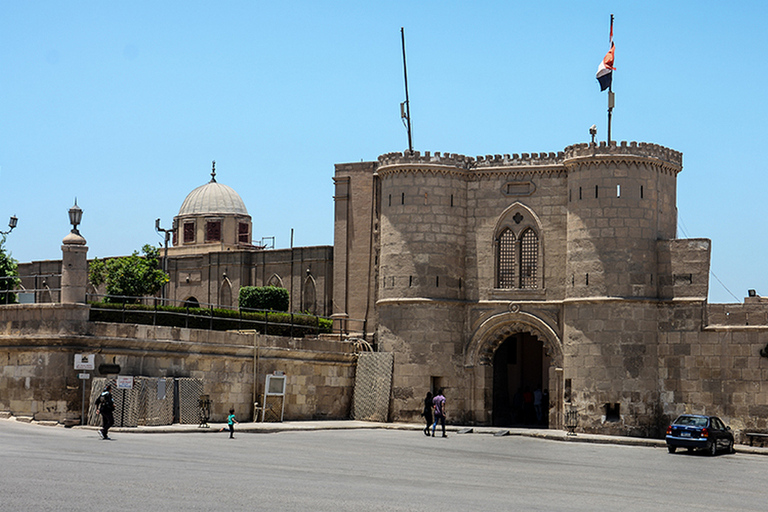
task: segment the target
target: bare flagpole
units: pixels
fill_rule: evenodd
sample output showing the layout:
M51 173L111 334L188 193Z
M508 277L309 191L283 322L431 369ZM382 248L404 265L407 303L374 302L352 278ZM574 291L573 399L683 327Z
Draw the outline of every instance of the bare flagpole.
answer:
M411 123L410 112L407 77L406 56L405 45L404 30L401 26L401 35L404 71L405 87L405 102L401 104L401 118L403 119L407 129L409 153L413 153Z
M608 89L608 113L607 136L607 143L610 147L611 139L612 112L614 106L614 94L612 90L612 79ZM610 41L611 49L613 46L613 28L614 16L615 15L611 14L610 21Z

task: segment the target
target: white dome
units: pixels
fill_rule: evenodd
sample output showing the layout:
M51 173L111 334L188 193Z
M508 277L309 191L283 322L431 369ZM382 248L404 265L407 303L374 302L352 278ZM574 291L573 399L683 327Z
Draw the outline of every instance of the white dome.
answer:
M231 214L248 215L245 205L238 193L229 186L218 183L214 180L195 189L189 193L180 208L178 215L221 214Z

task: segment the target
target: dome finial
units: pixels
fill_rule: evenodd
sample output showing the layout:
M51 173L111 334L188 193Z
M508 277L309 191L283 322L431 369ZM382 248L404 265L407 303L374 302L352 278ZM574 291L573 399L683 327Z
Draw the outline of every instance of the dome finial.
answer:
M216 182L215 175L216 175L215 166L215 160L213 160L212 163L212 170L211 174L212 178L211 177L211 182Z

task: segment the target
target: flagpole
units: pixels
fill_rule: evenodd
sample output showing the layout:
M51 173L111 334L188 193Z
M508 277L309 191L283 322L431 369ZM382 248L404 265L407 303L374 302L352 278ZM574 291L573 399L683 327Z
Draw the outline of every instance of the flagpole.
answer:
M407 77L406 56L405 47L404 30L401 26L401 35L403 59L405 88L405 112L401 112L401 116L405 117L408 139L409 154L413 152L412 139L411 124Z
M612 90L612 79L608 89L608 113L607 136L607 143L610 148L611 141L612 112L614 106L614 94ZM614 16L615 15L611 14L610 19L610 43L612 46Z

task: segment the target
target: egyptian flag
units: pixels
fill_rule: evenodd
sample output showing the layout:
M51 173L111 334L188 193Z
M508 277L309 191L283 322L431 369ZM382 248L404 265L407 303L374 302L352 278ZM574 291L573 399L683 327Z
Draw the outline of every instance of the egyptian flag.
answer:
M607 89L611 86L612 80L612 71L616 69L613 67L614 61L614 45L612 41L610 50L607 53L602 61L600 62L596 76L601 88L601 92Z

